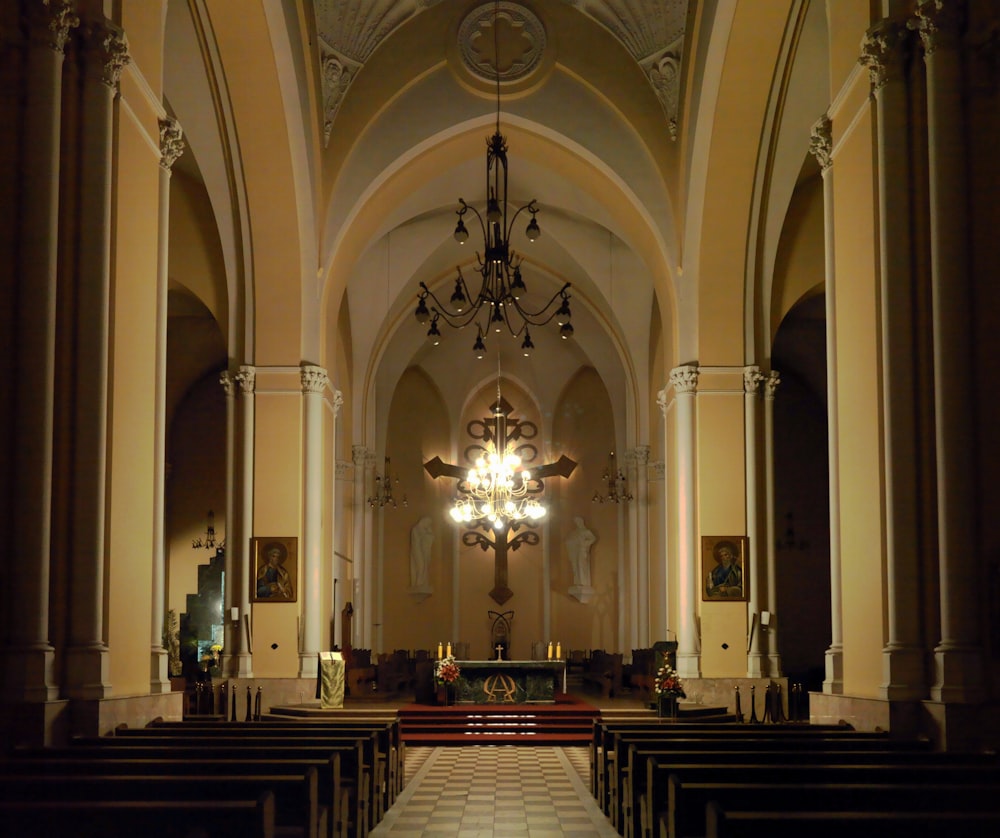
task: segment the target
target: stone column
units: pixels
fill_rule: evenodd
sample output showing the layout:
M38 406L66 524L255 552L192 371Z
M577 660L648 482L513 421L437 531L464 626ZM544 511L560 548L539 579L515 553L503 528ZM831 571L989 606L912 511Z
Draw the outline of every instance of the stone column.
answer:
M674 390L676 405L676 455L678 490L677 504L678 534L680 629L678 636L677 669L681 677L700 678L700 640L698 632L697 610L699 599L699 590L696 469L696 395L699 369L694 364L673 368L670 374L670 383Z
M10 598L9 637L4 654L3 698L13 701L47 701L59 697L54 680L54 651L49 639L49 609L54 400L58 220L62 78L65 46L71 30L80 24L68 0L57 0L45 6L40 2L25 4L28 36L23 135L20 160L22 188L17 211L19 252L17 286L16 345L24 360L17 370L14 425L13 473L18 476L17 491L11 493L13 521L17 522L18 538L11 540L8 583L16 594Z
M220 384L223 388L226 408L226 545L224 563L224 584L225 592L223 623L224 627L223 654L220 664L225 677L236 676L234 663L238 664L238 651L246 646L241 628L242 616L236 557L238 553L239 533L235 518L236 476L237 471L236 452L236 378L227 371L220 373ZM233 608L236 609L237 620L233 620Z
M637 553L637 560L633 565L637 570L637 574L630 582L631 587L644 592L639 597L638 622L635 639L636 648L644 648L649 646L653 639L650 627L648 585L650 574L649 545L648 466L650 449L649 445L639 445L632 450L626 461L635 464L635 492L636 538L633 552Z
M242 678L253 678L253 666L252 638L250 634L251 609L250 600L252 561L250 554L250 541L254 527L253 500L255 411L255 367L251 365L241 365L235 378L240 390L240 416L242 423L240 438L241 453L238 471L239 498L235 518L237 522L236 537L232 539L234 584L238 592L239 604L239 625L240 641L237 655L236 676ZM227 554L231 544L227 538Z
M778 678L783 675L779 644L780 623L778 619L775 516L774 489L774 400L780 381L779 373L772 370L764 379L764 442L765 448L764 459L765 525L761 536L766 544L765 551L758 551L758 560L762 552L766 552L767 584L766 608L771 612L772 619L766 631L769 677Z
M862 45L861 63L869 70L876 113L879 231L882 392L887 572L887 642L883 650L884 681L880 689L883 698L905 700L927 697L920 629L921 599L920 541L918 528L913 523L921 519L917 497L919 484L916 418L918 381L916 371L914 322L915 317L913 249L915 245L906 220L912 218L910 167L913 163L909 140L908 95L905 73L910 51L910 36L905 24L885 20L869 30Z
M299 678L315 678L318 674L318 654L321 650L322 600L322 513L324 460L323 443L323 400L328 382L326 370L317 366L303 365L300 372L303 397L303 461L302 466L304 478L302 559L303 575L299 582L304 626L300 649Z
M165 592L166 558L165 510L166 500L166 392L168 309L169 197L172 166L183 152L183 136L179 123L173 118L159 120L161 160L160 158L158 220L157 299L154 442L153 507L153 557L152 580L150 692L154 694L170 691L167 654L162 641L165 625L166 596ZM227 614L223 622L229 622Z
M352 630L356 636L351 641L352 645L361 648L372 648L370 599L369 589L372 558L367 547L369 520L367 513L366 491L367 475L369 464L372 460L371 452L363 445L353 445L352 452L354 467L354 526L355 586L357 597L362 601L353 603L355 618Z
M931 695L934 700L964 703L979 701L985 694L981 639L981 546L977 543L975 427L972 364L971 294L968 249L968 185L966 181L968 149L963 137L965 122L962 103L961 33L964 23L964 3L954 0L919 0L916 23L924 47L927 90L931 267L940 591L941 639L935 650L936 673Z
M351 599L348 587L350 583L345 572L352 563L351 559L338 551L338 527L342 506L340 502L341 484L348 482L350 465L346 460L336 459L335 464L335 486L330 498L330 518L333 528L330 539L332 554L331 566L332 570L330 582L332 610L329 619L332 647L343 648L344 639L341 635L341 628L339 616L347 601ZM334 423L343 402L342 394L337 390ZM331 430L331 438L336 440L336 427Z
M830 694L843 694L843 650L842 583L840 525L839 442L836 293L834 190L832 165L833 157L832 123L825 113L812 128L810 150L821 166L823 181L825 248L825 290L829 484L831 606L831 644L825 654L825 677L822 692Z
M104 602L108 391L113 129L113 116L120 75L129 59L125 34L108 22L89 24L84 37L84 64L80 166L80 219L77 288L77 330L75 384L74 492L72 501L73 553L72 597L66 665L66 693L70 698L99 699L111 694L108 679L108 652L104 635Z
M744 387L744 407L746 516L749 568L747 610L751 626L754 617L758 618L766 601L763 591L765 575L761 560L764 552L760 550L758 451L758 413L760 385L764 378L759 366L745 366L743 371ZM759 624L751 635L749 652L747 658L747 678L759 678L765 674L764 659L761 640L762 629Z

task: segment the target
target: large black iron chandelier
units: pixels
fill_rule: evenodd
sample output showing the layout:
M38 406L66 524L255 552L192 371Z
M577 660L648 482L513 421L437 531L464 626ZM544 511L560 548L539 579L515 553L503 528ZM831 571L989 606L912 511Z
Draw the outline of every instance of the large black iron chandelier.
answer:
M573 336L568 282L539 309L530 308L520 299L528 292L520 270L524 259L510 245L512 230L519 216L526 211L531 215L524 234L531 243L542 234L536 216L539 210L535 199L518 209L508 206L507 141L500 131L500 78L497 27L499 6L498 2L493 22L494 62L496 71L497 119L495 133L487 139L486 175L487 185L487 204L484 215L461 198L454 238L461 245L470 237L464 218L470 211L479 222L484 243L483 252L476 255L481 282L478 292L472 293L459 267L450 301L444 304L422 281L415 316L420 324L429 324L427 336L436 346L441 341L440 322L457 329L475 324L477 334L473 349L479 359L486 355L485 337L491 332L501 333L506 329L514 338L522 338L521 349L526 357L534 347L529 326L545 326L554 319L558 323L560 336L566 340Z

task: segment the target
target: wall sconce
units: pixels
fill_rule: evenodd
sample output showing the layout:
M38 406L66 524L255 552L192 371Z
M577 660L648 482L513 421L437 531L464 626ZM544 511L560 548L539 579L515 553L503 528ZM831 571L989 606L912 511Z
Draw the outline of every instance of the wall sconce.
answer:
M393 493L393 483L395 483L398 490L399 482L398 475L393 481L390 476L390 458L386 456L384 462L384 475L375 474L375 492L367 501L370 507L383 507L398 508L399 503L406 508L407 502L405 492L398 503Z
M611 452L609 456L609 463L602 477L602 481L606 490L605 494L595 491L592 499L593 503L626 503L632 500L632 496L628 489L626 478L622 471L617 468L615 453Z
M192 548L197 549L203 548L221 550L225 548L225 538L217 542L214 523L214 512L210 509L207 514L207 527L204 537L198 537L192 541Z

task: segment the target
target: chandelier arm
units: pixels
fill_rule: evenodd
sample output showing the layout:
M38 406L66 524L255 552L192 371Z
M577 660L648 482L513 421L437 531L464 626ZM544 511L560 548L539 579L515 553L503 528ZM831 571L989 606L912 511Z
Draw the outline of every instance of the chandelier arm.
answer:
M511 218L506 228L505 237L508 241L511 239L514 223L523 211L537 212L537 199L532 199L529 203L519 208Z
M466 211L471 211L477 219L480 225L480 231L485 242L487 239L487 228L485 219L475 207L466 203L463 198L458 198L462 206L462 210L458 211L460 216L464 215Z

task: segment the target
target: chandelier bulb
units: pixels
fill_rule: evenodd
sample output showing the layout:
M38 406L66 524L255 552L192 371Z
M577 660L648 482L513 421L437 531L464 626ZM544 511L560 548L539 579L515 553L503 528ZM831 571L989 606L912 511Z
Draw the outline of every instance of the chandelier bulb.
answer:
M488 201L486 215L487 221L492 224L496 224L500 222L502 218L502 214L500 208L499 203L495 195L491 195Z
M435 317L427 333L427 336L432 345L436 346L440 345L441 339L441 334L438 328L437 321L437 317Z
M469 233L461 217L460 217L456 226L453 236L456 242L463 244L469 239Z
M430 311L426 304L426 299L425 295L421 295L418 301L418 305L414 313L414 315L418 323L425 324L430 317Z
M526 236L530 242L536 241L541 235L540 228L535 217L535 212L532 210L532 217L525 231Z
M521 346L522 352L524 357L530 357L531 351L535 348L530 336L530 334L526 329L524 341L523 341Z
M477 337L477 338L474 344L473 349L477 359L485 358L486 348L481 332Z
M561 326L560 330L560 334L561 338L565 340L569 339L573 337L574 330L572 324L567 322Z
M451 297L451 302L456 312L461 313L467 301L462 286L461 278L455 280L455 290Z

